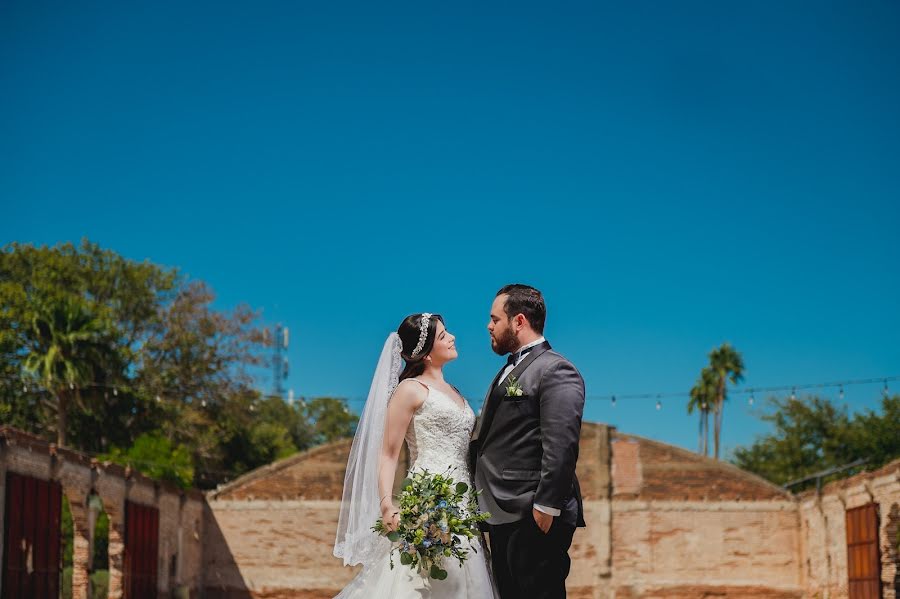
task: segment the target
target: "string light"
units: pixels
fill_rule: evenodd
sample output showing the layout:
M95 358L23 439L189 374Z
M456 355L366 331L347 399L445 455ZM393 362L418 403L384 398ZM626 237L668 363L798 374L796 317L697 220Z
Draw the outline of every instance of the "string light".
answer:
M657 411L661 410L662 406L661 400L658 397L656 404L656 409Z
M789 391L792 400L797 400L797 391L803 389L815 389L838 388L841 402L846 398L845 386L882 383L881 395L889 396L889 381L900 381L900 376L885 377L793 385L783 385L767 387L758 387L743 389L733 389L728 393L732 397L747 393L749 405L754 405L756 393L775 393ZM585 401L609 401L611 407L615 407L620 399L632 400L645 399L655 399L661 410L661 398L690 398L690 392L671 392L669 393L646 393L586 396ZM27 393L49 392L49 388L44 388L32 379L24 379L20 377L0 377L0 381L8 381L22 385L22 392ZM158 388L154 395L156 402L161 403L164 395L173 398L181 396L181 388ZM118 396L118 386L102 383L86 383L78 387L84 390L95 388L99 390L112 390L114 396ZM342 398L346 403L363 404L367 399L362 396ZM73 390L77 387L74 382L68 382L69 388ZM708 405L704 403L702 409L708 409ZM302 397L296 400L303 403ZM201 403L205 408L205 400Z

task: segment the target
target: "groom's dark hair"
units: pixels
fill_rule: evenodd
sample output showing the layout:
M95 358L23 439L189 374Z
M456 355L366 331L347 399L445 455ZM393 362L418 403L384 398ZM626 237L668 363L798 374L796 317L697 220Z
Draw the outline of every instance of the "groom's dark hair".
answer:
M518 314L522 314L536 333L543 334L546 317L546 306L541 292L533 287L521 284L512 284L502 287L495 296L506 294L507 298L504 306L504 310L508 318L512 318Z

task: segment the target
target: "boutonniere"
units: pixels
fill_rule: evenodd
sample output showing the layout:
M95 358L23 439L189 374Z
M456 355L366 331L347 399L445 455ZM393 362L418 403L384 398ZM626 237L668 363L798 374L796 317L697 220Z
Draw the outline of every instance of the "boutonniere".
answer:
M513 376L509 378L509 382L506 388L506 397L520 397L524 395L524 392L516 377Z

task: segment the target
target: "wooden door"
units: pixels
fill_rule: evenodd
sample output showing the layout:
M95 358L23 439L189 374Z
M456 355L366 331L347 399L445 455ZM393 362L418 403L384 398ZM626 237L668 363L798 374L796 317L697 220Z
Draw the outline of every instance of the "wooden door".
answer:
M159 509L126 501L125 565L125 599L157 599Z
M3 599L58 599L60 580L60 529L62 493L60 483L53 481L46 481L14 473L7 473L6 481L4 557L2 595Z
M849 590L849 599L881 599L881 573L880 562L878 508L877 504L869 504L846 511L846 519Z

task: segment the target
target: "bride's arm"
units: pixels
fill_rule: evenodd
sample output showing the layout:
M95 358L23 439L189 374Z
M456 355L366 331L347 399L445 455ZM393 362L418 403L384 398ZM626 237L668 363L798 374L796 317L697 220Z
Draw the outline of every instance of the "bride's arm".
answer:
M380 507L383 519L388 529L394 530L399 520L398 511L393 502L392 492L399 456L407 429L414 413L425 401L426 391L423 386L413 383L406 384L400 383L389 402L387 408L384 435L379 464L378 481L379 485Z

